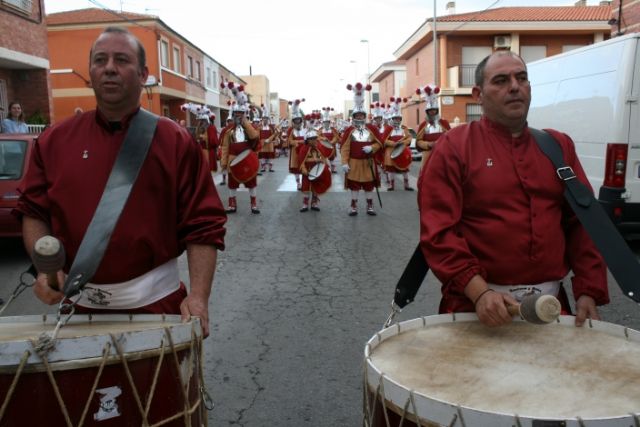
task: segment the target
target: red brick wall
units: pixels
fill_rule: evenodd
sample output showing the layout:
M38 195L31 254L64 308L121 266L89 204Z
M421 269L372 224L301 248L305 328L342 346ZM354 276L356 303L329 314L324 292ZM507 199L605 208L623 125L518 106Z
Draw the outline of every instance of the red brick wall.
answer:
M24 14L7 5L0 5L0 40L0 46L8 49L43 58L48 59L47 36L46 25L44 21L44 11L43 4L44 0L32 0L33 9L30 15Z
M611 27L612 36L616 35L618 31L618 19L620 22L620 31L625 34L633 32L640 32L640 0L626 0L622 2L621 19L619 15L620 13L619 8L620 0L614 0L612 3L612 18L617 20Z
M12 89L13 94L13 98L9 97L9 103L13 100L20 102L27 119L37 112L41 113L48 121L51 113L50 109L51 101L50 84L47 70L13 70L9 85Z

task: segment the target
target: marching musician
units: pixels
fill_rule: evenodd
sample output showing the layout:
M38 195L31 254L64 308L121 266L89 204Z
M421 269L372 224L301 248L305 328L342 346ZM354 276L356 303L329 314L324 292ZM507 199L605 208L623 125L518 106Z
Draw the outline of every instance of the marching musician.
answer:
M389 178L389 185L386 191L393 191L395 186L395 177L398 173L402 174L404 183L404 189L407 191L415 191L409 184L409 172L410 164L404 168L393 160L392 153L401 146L406 150L410 145L412 137L407 127L401 124L402 120L401 105L402 99L392 97L389 107L389 115L391 118L392 127L387 137L384 141L384 170Z
M274 172L273 167L273 160L275 157L275 144L274 142L278 136L278 134L275 128L270 122L268 111L263 104L262 109L263 114L261 120L261 125L258 130L259 130L260 145L261 147L258 156L261 162L261 172L265 172L268 164L268 172Z
M348 216L355 216L358 212L357 208L358 194L360 190L364 191L367 204L366 214L376 216L373 204L373 190L379 184L372 155L383 147L375 135L366 125L366 114L363 104L363 90L367 90L360 82L355 85L348 85L346 89L354 91L354 108L352 114L353 125L345 129L341 144L341 154L342 168L345 175L345 187L351 191L351 204Z
M330 114L333 108L329 107L322 107L322 126L320 130L320 134L333 146L333 151L328 159L331 170L331 173L336 173L335 158L336 158L337 146L340 137L338 132L335 128L331 126L331 121Z
M426 119L419 126L416 139L416 148L424 153L422 155L421 167L423 166L430 155L433 148L438 138L445 132L451 129L450 123L446 119L440 118L439 114L438 99L440 92L439 87L429 84L424 87L416 90L417 94L423 97L425 104Z
M297 186L297 190L301 190L300 169L300 162L297 150L298 145L304 142L304 137L306 130L303 126L303 113L300 107L301 100L296 100L288 104L292 106L292 126L288 132L286 143L289 149L289 172L294 174Z
M221 167L223 172L229 171L228 183L229 195L228 206L226 210L227 213L235 213L237 209L236 191L241 183L231 173L230 166L236 156L248 149L257 152L259 148L259 133L249 121L246 117L247 109L247 98L243 86L236 87L233 82L229 82L229 87L236 98L236 103L232 105L233 124L227 127L225 130L221 145L222 146ZM251 211L252 214L261 214L257 204L257 177L253 176L252 178L242 184L249 190ZM256 164L256 174L258 172Z
M328 168L327 160L318 148L319 138L317 131L312 128L308 128L305 134L304 143L299 146L299 157L302 159L300 167L302 176L301 190L304 194L303 201L303 205L299 212L307 212L309 209L309 198L308 193L311 192L311 210L320 211L319 204L318 190L314 186L313 182L309 179L309 172L319 163L325 164Z
M224 136L233 125L234 123L234 119L231 111L226 120L226 125L221 131L219 136L219 140L217 156L221 162L222 156L222 141L224 140ZM226 185L227 171L222 167L221 163L221 170L222 180L219 185L223 186ZM231 106L231 103L228 104Z

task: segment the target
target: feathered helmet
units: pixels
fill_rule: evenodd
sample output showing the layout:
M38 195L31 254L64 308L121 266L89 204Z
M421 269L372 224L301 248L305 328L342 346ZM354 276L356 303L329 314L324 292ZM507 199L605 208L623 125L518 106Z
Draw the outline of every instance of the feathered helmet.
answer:
M366 86L359 82L354 85L348 84L346 89L353 92L354 107L352 112L352 116L358 113L364 113L366 116L366 111L364 107L364 91L371 91L371 85L367 84Z
M389 118L402 117L402 111L401 113L402 104L407 102L407 98L393 97L390 98L389 110L388 115L389 113Z
M198 120L204 120L208 122L214 120L215 116L208 107L203 105L192 103L185 103L180 106L181 111L185 112L189 112L195 115Z
M289 101L289 105L291 106L291 116L292 120L298 118L304 118L304 113L301 109L300 106L301 102L304 102L304 98L300 99L296 99L295 101Z
M385 105L380 103L381 102L376 102L375 104L371 104L370 107L371 113L374 118L379 117L384 117L385 111Z
M440 92L440 88L432 84L428 84L421 88L416 89L416 94L422 97L425 102L425 110L434 109L439 109L438 103L438 99Z
M289 127L289 123L287 119L282 119L280 122L279 126L282 128L287 128Z
M331 120L330 116L332 111L334 111L334 109L330 107L323 107L322 110L322 121L325 122L330 122Z
M236 85L233 81L229 81L225 84L223 81L221 84L221 89L229 89L235 99L235 102L232 106L232 111L235 112L240 111L238 112L248 113L248 98L244 90L244 85Z

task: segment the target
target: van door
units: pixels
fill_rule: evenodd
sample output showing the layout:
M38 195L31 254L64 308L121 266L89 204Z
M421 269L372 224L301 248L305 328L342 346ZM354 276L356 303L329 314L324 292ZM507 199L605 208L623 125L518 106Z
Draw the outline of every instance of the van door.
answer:
M640 43L636 43L634 47L635 52L631 80L631 93L628 101L630 108L628 143L627 165L626 174L626 193L622 196L626 198L626 203L629 207L637 212L625 212L625 216L630 217L631 220L640 221L640 115Z

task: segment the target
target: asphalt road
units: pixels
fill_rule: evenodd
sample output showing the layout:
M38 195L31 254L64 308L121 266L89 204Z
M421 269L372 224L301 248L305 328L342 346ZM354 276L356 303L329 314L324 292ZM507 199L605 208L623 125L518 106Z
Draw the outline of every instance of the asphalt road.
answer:
M321 198L321 212L299 213L303 196L296 191L292 177L286 173L286 161L277 159L275 173L265 173L259 180L260 215L250 214L248 191L238 192L238 213L229 217L225 251L220 253L210 306L211 336L205 342L206 352L205 379L216 406L210 414L209 425L254 427L275 426L356 426L362 423L362 377L364 345L381 327L387 316L395 285L418 240L418 215L415 192L402 191L382 192L383 209L376 204L378 215L374 217L363 214L364 200L360 201L361 213L355 217L346 216L351 197L342 188L342 176L334 175L334 189ZM0 296L6 298L18 283L19 275L29 264L19 241L0 241ZM610 278L611 304L601 310L604 320L640 330L640 311L637 305L622 295L614 280ZM400 320L435 314L439 298L439 283L430 272L415 301L400 314ZM3 315L40 314L54 309L38 303L28 289ZM186 279L186 263L183 256L180 263L182 277ZM227 187L217 186L226 203ZM634 244L635 253L640 253L640 245ZM415 169L411 182L415 187Z

